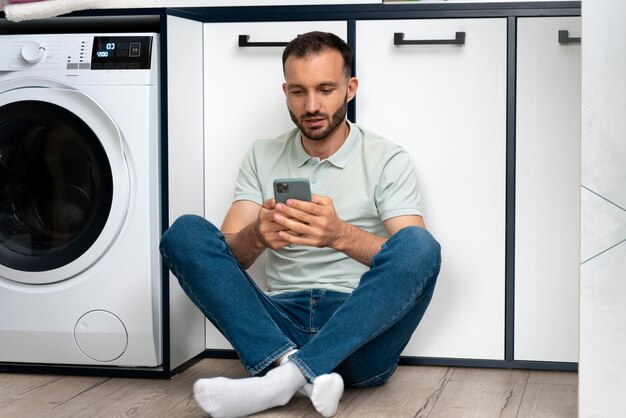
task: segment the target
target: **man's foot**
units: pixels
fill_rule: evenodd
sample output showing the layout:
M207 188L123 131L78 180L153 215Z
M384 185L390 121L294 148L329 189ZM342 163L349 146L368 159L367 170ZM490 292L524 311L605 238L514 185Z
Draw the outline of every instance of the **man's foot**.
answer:
M339 402L343 394L344 388L344 384L340 375L336 373L319 375L312 383L308 383L303 386L300 391L310 398L316 410L325 417L331 417L336 414Z
M264 377L254 377L242 379L230 379L221 377L198 380L194 385L194 397L201 408L215 418L239 417L248 415L278 406L285 405L299 388L306 383L306 379L297 366L291 362L286 362L280 366L270 371Z

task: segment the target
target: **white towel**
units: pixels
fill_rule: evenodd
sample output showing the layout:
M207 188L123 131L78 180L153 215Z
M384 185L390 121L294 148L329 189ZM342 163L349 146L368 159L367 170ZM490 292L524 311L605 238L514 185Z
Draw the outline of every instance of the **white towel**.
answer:
M4 11L7 19L16 22L32 19L38 19L47 18L69 13L76 10L93 9L126 8L157 7L161 7L161 0L48 0L36 2L28 3L5 4Z

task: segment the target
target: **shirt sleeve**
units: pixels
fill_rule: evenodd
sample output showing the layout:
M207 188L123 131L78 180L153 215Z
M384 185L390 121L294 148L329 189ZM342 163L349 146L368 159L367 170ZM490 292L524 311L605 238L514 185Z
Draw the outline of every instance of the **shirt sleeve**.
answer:
M256 153L254 144L246 154L240 165L240 166L237 178L233 202L241 200L249 200L261 205L263 204L263 198L261 185L258 176Z
M377 190L375 194L376 203L381 220L384 221L394 217L408 215L417 215L422 216L422 212L420 202L421 198L416 176L414 169L407 152L402 147L397 147L389 153L389 155L384 164Z

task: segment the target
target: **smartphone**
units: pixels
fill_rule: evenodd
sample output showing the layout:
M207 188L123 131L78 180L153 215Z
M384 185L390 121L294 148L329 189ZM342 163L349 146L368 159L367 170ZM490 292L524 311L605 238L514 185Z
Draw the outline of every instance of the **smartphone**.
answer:
M274 188L274 194L276 203L285 203L287 199L295 199L305 201L311 201L310 181L306 178L283 178L274 180L273 184Z

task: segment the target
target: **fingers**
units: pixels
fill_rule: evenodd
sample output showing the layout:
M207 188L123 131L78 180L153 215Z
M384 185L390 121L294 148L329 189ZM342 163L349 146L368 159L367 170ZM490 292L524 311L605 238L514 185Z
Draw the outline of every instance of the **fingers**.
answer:
M283 240L280 236L278 232L288 230L285 226L275 222L273 218L275 211L275 203L274 199L268 199L263 204L258 216L257 231L266 247L277 250L290 244L290 242Z
M295 245L317 246L317 241L307 236L299 235L295 235L287 231L280 231L278 234L281 239Z
M286 203L286 207L292 207L310 213L317 214L322 211L326 207L332 207L333 205L332 200L327 197L313 194L311 202L304 201L293 199L288 199ZM277 205L281 205L280 203Z
M288 217L281 214L282 213L275 212L273 216L274 222L284 228L280 230L289 230L293 231L297 235L306 234L310 232L310 227L300 218L306 218L306 215L300 215L300 217Z
M294 220L299 223L304 224L309 224L314 221L315 217L319 216L319 214L312 214L300 209L296 209L295 207L290 207L286 205L279 203L273 213L273 220L279 223L284 224L284 220ZM285 224L288 228L290 225Z
M323 196L313 195L310 202L289 199L285 204L277 203L273 216L273 221L286 227L290 233L280 230L279 235L282 239L294 244L322 247L331 245L342 221L337 216L331 199Z
M309 215L318 216L327 216L334 213L334 209L332 201L330 198L317 195L312 195L312 201L310 202L293 199L287 200L286 204L281 203L275 204L275 209L279 212L284 214L290 218L294 218L306 223L310 223L313 218Z

